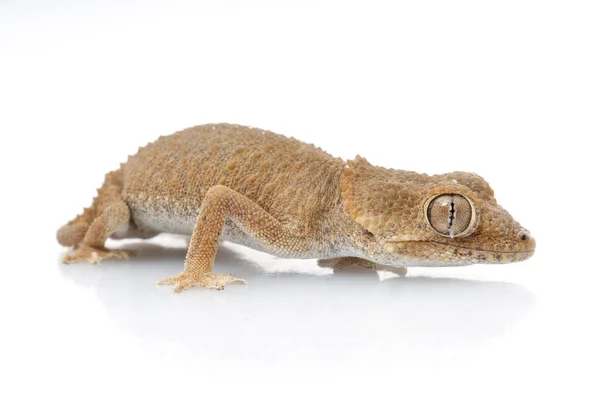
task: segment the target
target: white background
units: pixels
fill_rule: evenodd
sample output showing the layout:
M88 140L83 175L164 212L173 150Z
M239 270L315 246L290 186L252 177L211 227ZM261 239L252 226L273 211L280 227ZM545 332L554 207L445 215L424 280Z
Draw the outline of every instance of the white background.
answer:
M214 1L198 2L158 1L0 1L0 97L1 259L0 394L6 397L56 394L62 396L219 396L229 393L293 396L349 395L442 396L535 396L551 393L578 397L598 396L599 314L598 205L598 144L593 140L600 127L600 14L594 1L416 1L412 2L254 1ZM89 204L105 173L149 141L187 127L210 122L229 122L257 126L317 144L337 157L352 158L358 153L378 165L430 173L464 170L477 172L490 182L500 203L538 239L537 254L524 263L410 271L406 279L353 270L332 274L311 260L283 260L229 244L220 250L216 263L217 272L233 272L250 283L216 292L196 288L179 295L153 282L181 271L186 242L170 236L149 242L126 242L139 253L129 261L64 266L58 261L65 250L55 242L55 231Z

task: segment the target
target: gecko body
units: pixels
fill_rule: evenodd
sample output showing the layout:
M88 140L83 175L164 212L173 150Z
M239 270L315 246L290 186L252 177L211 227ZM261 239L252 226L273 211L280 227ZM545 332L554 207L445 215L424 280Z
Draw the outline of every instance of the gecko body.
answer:
M125 258L128 252L106 249L104 245L108 238L148 238L164 233L191 235L183 272L175 277L160 280L159 284L172 284L177 292L195 286L222 289L226 284L244 282L234 276L213 273L213 263L219 241L226 240L282 257L320 259L321 265L339 268L351 263L375 269L387 269L402 274L406 272L405 266L437 266L522 261L534 253L535 241L496 201L492 190L484 179L473 173L457 172L434 176L373 166L362 157L347 161L332 156L313 145L260 129L230 124L214 124L193 127L159 139L142 148L115 171L108 173L91 206L59 230L57 236L60 244L74 247L74 251L65 255L64 262L88 261L96 262L109 257Z

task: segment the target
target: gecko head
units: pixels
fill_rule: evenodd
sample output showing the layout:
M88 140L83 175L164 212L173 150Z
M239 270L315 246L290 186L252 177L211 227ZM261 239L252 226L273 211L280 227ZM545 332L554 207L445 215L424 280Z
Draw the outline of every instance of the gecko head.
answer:
M349 162L341 181L341 192L345 208L351 217L371 234L378 253L374 253L378 261L393 265L431 266L464 265L479 263L505 263L525 260L533 255L535 248L535 239L510 214L497 203L492 189L483 178L473 173L457 172L431 176L422 174L373 166L364 159L359 157Z

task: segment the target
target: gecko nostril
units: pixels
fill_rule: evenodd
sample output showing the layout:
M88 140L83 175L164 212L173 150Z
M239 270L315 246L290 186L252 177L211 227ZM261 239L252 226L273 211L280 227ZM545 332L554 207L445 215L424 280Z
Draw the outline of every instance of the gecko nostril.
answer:
M528 234L524 233L521 233L520 235L520 239L523 241L527 241L529 238Z

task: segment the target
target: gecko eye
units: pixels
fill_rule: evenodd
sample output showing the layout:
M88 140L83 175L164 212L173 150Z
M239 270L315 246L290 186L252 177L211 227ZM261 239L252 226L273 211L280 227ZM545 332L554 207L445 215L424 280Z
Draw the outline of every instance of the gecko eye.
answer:
M436 197L431 200L427 208L427 220L429 224L435 231L441 235L452 238L460 236L465 236L469 231L467 230L471 223L473 216L472 206L469 200L462 195L454 194L444 194Z

